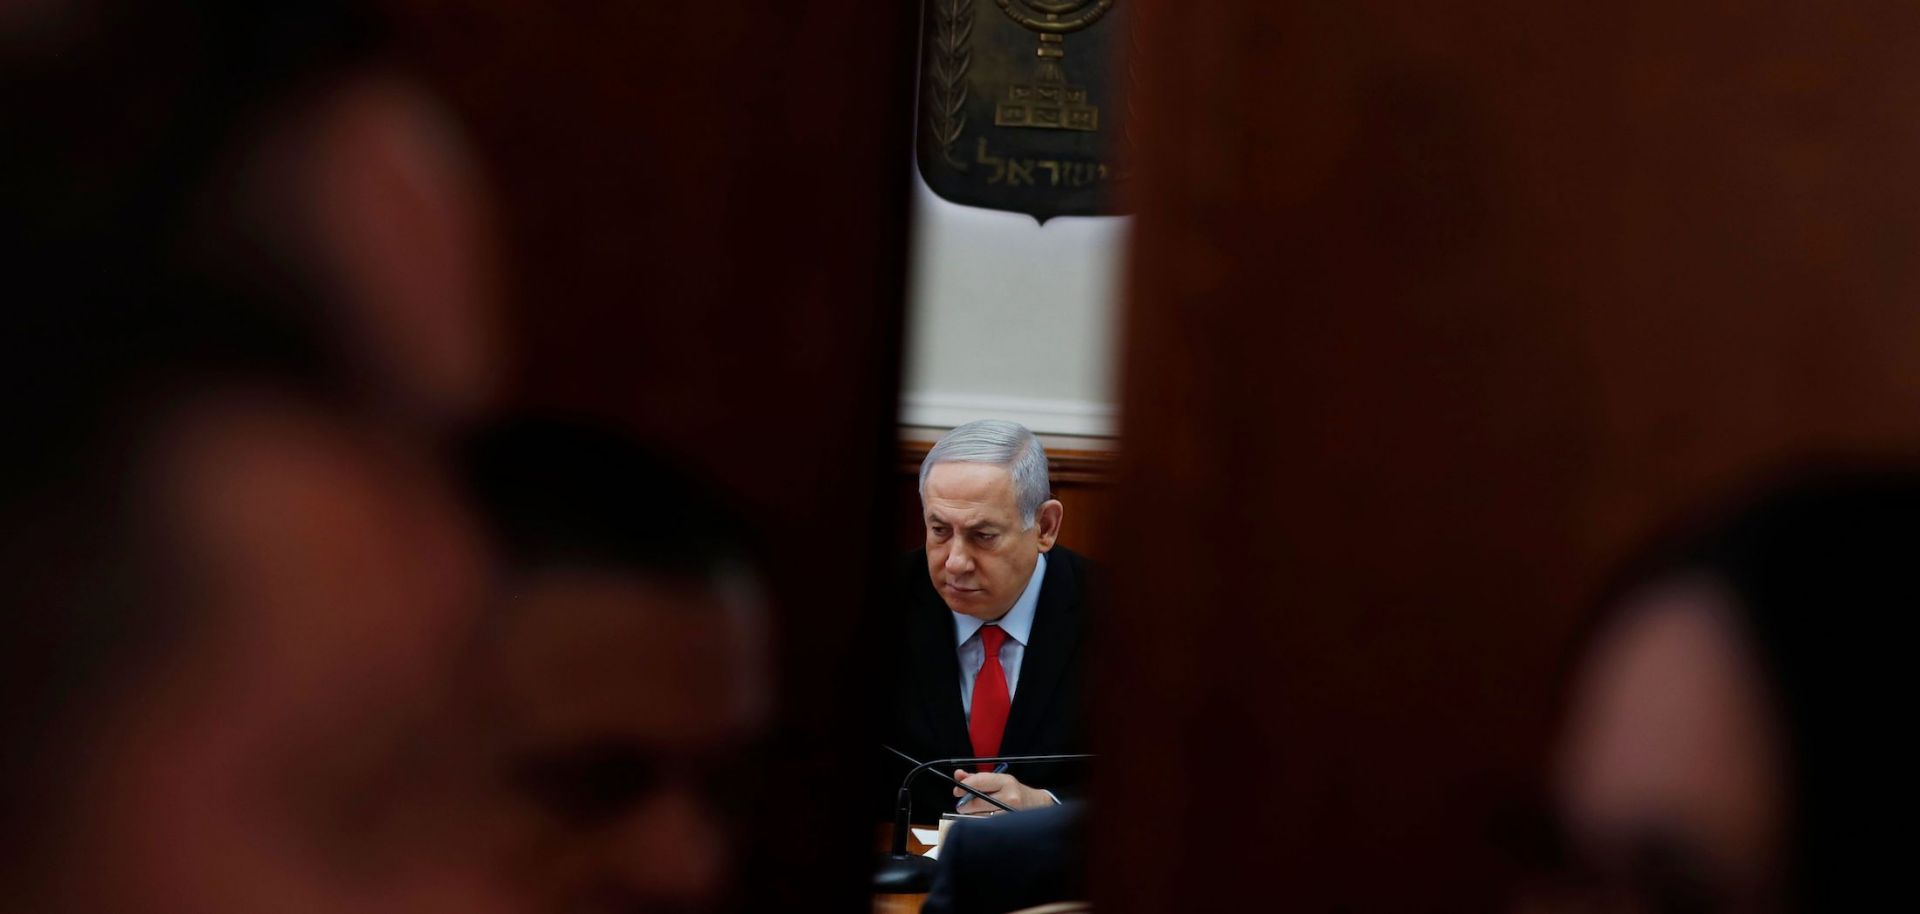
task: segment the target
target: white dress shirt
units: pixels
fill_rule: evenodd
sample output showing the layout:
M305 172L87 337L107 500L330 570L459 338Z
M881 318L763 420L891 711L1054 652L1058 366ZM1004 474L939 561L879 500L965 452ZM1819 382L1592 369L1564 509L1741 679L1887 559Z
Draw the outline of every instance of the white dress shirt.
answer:
M1026 586L1009 611L995 623L1006 633L999 652L1001 666L1006 679L1010 704L1016 692L1026 645L1029 640L1048 559L1042 552ZM959 662L961 699L964 711L970 722L972 694L975 682L985 663L985 650L979 631L988 623L968 615L953 612ZM1057 804L1059 799L1051 790L1041 789ZM971 797L963 796L956 801L956 808L965 804Z
M1008 635L1001 645L999 659L1005 675L1009 701L1015 696L1026 645L1029 640L1046 566L1046 555L1042 553L1024 590L1007 613L995 623ZM953 612L960 671L960 693L964 711L970 721L972 695L976 679L985 662L985 651L979 632L987 623L975 617Z

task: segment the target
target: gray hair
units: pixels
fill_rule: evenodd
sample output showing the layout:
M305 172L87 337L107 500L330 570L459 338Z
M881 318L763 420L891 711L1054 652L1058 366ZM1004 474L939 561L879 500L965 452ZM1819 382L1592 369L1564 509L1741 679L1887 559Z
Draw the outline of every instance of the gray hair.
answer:
M919 492L924 502L927 479L933 467L942 463L985 463L1005 468L1012 477L1017 508L1024 529L1034 525L1039 507L1051 497L1047 456L1035 435L1022 424L1004 420L980 420L956 427L938 440L928 452L921 465L919 479Z

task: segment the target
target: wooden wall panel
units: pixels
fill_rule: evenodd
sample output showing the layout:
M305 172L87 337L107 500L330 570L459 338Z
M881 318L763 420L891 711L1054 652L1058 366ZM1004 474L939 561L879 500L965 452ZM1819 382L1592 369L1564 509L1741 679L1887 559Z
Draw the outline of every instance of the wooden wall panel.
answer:
M1550 687L1572 618L1608 567L1664 516L1765 468L1821 452L1908 452L1920 444L1920 88L1920 6L1799 2L1739 6L1679 0L1560 5L1501 0L1308 3L1143 1L1138 213L1124 351L1128 446L1111 548L1118 601L1102 647L1101 774L1109 825L1096 828L1097 907L1110 912L1239 909L1384 912L1498 910L1509 874L1488 813L1522 791L1547 735Z

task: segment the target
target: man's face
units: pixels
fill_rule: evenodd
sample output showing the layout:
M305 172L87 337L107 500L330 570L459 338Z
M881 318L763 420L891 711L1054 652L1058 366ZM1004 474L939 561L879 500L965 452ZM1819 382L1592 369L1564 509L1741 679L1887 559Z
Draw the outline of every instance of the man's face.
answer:
M409 81L387 74L372 74L345 83L315 114L315 134L307 154L300 206L311 223L319 250L313 252L343 291L340 318L349 343L360 347L368 366L391 396L407 398L430 419L473 411L492 391L500 357L495 243L487 194L460 134L430 95Z
M1667 910L1675 899L1691 899L1685 910L1742 911L1758 909L1774 891L1784 826L1785 760L1759 665L1743 635L1729 596L1706 581L1681 581L1642 596L1595 645L1577 682L1557 771L1558 800L1581 877L1617 899L1632 899L1650 909Z
M613 571L562 569L533 574L515 587L505 629L497 644L496 686L500 691L506 777L516 798L522 830L511 867L538 910L563 914L666 910L713 910L727 903L731 859L737 855L739 817L729 812L729 798L741 796L756 779L741 776L765 727L769 702L760 611L724 597L703 581L680 581Z
M85 786L75 818L78 845L61 894L79 911L326 914L495 910L501 895L489 882L473 840L484 794L464 721L458 671L483 595L482 562L467 522L430 478L332 419L291 404L239 399L194 409L177 424L155 459L155 515L178 554L190 602L186 632L103 726L98 765L78 774Z
M1057 501L1046 502L1032 526L1024 526L1017 508L1013 480L1008 469L988 464L955 462L936 464L927 476L922 499L929 573L933 585L951 611L991 622L1006 614L1028 583L1040 554L1050 549L1058 532L1061 508Z
M238 231L250 246L263 238L316 287L325 305L316 318L382 408L426 424L463 420L486 404L498 383L502 365L499 253L490 197L464 139L436 99L414 82L393 73L371 70L343 75L309 104L281 107L277 119L244 137L234 155L239 166L207 190L200 219L216 238ZM237 253L220 247L236 241L214 241L215 270L256 257L251 246Z

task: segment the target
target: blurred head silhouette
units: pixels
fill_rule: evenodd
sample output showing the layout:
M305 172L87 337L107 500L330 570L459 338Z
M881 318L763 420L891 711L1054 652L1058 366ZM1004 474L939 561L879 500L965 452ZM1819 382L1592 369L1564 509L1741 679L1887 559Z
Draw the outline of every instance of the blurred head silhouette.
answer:
M1542 909L1717 912L1842 910L1851 899L1892 887L1869 830L1899 793L1885 762L1899 690L1894 673L1902 661L1884 629L1915 606L1920 593L1910 569L1920 544L1920 476L1889 472L1811 475L1780 486L1662 551L1605 603L1573 677L1554 782L1567 860L1566 878L1539 899Z
M386 218L412 227L397 249L443 231L409 222L407 206L453 211L424 175L458 173L399 150L418 147L372 62L369 22L344 3L51 4L0 40L0 188L9 204L0 218L6 300L0 387L10 393L0 423L22 445L0 453L5 551L0 600L11 629L0 668L7 747L0 779L8 904L43 911L489 911L498 899L477 863L484 795L461 676L487 580L476 534L442 474L393 428L428 428L454 410L429 356L381 341L444 332L465 340L478 313L444 308L433 257L406 257L420 272L367 266L368 250L328 248ZM328 184L326 174L346 181L405 175L374 190ZM330 217L320 200L357 216Z
M486 194L458 132L432 96L385 60L377 20L357 3L298 0L266 4L226 0L189 4L112 4L83 2L50 5L0 44L0 134L0 193L9 203L0 238L12 265L1 278L16 300L57 299L64 308L139 310L155 275L184 276L233 305L256 310L248 320L283 324L308 341L337 385L402 428L437 429L470 413L487 398L498 371L496 252ZM186 331L134 321L132 335ZM99 354L74 343L73 359L92 360Z
M724 497L694 476L610 430L578 422L532 418L503 423L478 437L468 453L474 489L506 556L494 666L506 779L519 800L525 836L512 868L540 909L558 912L712 910L730 904L742 799L759 779L747 774L769 712L766 614L749 534Z
M9 410L9 429L34 442L33 453L8 461L0 596L11 630L4 656L6 881L10 906L43 911L485 911L496 897L476 864L481 784L461 675L483 593L484 563L468 519L432 470L288 378L202 358L124 376L115 396L58 397L47 411Z

